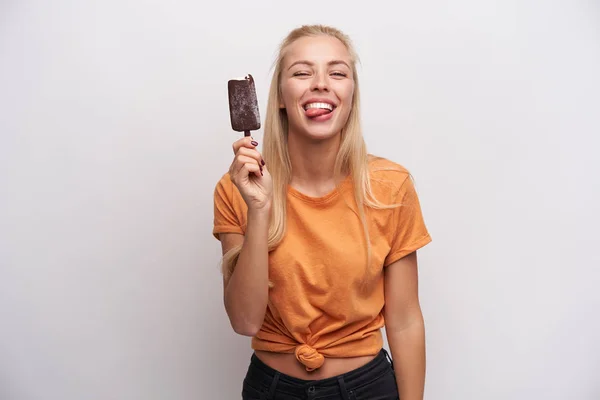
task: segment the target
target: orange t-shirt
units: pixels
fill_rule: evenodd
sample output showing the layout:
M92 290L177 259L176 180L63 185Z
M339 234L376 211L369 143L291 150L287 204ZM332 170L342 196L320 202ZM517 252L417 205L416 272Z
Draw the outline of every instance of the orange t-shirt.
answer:
M318 198L308 196L289 186L287 197L287 226L285 235L280 245L269 254L269 278L273 285L269 293L268 305L262 327L252 340L252 349L257 350L291 353L310 371L321 366L325 357L352 357L378 354L383 344L380 328L385 324L382 310L384 306L384 268L403 257L429 243L431 239L424 222L418 198L408 171L401 166L386 159L376 158L369 163L372 192L378 201L384 204L403 204L391 209L376 209L365 207L371 246L371 260L367 267L367 253L363 227L353 196L353 185L349 176L331 193ZM214 224L213 235L218 239L220 233L245 233L247 220L247 206L227 173L219 180L214 193Z

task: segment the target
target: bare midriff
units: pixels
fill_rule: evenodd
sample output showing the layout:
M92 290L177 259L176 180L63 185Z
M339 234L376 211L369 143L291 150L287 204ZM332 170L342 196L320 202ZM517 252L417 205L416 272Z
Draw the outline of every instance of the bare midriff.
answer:
M317 380L329 378L349 372L362 366L373 360L376 356L372 355L346 358L327 358L321 367L313 371L307 371L305 366L299 362L294 354L280 353L256 350L255 354L265 364L283 374L305 380Z

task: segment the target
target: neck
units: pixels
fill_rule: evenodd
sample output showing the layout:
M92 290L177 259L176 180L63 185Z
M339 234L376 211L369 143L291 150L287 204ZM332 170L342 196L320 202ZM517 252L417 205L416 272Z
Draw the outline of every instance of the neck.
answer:
M288 134L288 145L290 160L292 167L292 175L290 184L295 188L309 195L319 196L327 193L335 187L336 183L336 177L334 173L334 167L341 140L341 135L336 135L330 139L315 141L308 140L300 135Z

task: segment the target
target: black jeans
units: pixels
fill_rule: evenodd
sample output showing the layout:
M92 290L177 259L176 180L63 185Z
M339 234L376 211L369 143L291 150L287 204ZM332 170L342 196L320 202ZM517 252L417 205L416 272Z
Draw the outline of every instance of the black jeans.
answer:
M393 363L386 350L382 349L380 353L371 361L365 365L342 375L320 380L303 380L283 374L269 367L253 355L243 384L242 400L333 400L337 399L348 400L398 400L399 396L393 368Z

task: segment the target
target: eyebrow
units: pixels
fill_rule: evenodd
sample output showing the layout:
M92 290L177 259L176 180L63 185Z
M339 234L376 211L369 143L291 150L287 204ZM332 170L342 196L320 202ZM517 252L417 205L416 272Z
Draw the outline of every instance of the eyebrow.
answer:
M311 66L314 66L314 63L307 60L300 60L291 64L288 68L288 70L292 68L294 66L299 64L303 64ZM347 62L346 62L342 60L333 60L329 62L328 61L328 66L342 64L346 66L347 68L351 69Z

